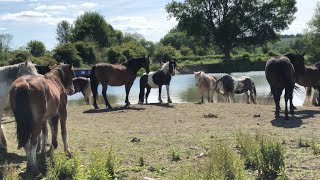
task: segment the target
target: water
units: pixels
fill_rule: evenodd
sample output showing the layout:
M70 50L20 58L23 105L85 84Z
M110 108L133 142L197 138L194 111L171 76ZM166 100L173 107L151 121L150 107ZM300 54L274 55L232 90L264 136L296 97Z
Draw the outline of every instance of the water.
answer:
M175 103L198 102L200 101L200 95L197 88L195 86L195 80L193 74L186 75L177 75L172 77L170 88L170 92L171 100ZM265 77L265 71L253 71L251 72L237 72L230 74L235 77L246 76L251 77L254 81L256 85L257 95L257 100L259 104L270 104L274 101L267 101L266 97L267 97L270 92L270 88L268 83ZM123 86L116 87L108 86L107 96L111 105L117 104L118 105L124 105L125 97L125 87ZM133 104L138 104L139 88L139 82L140 78L137 77L131 89L129 97L129 101ZM77 93L69 97L70 104L85 104L83 97L81 93ZM303 102L305 98L305 93L297 95L295 92L293 101L295 106L302 106ZM149 103L158 103L158 89L152 89L148 99ZM246 97L243 93L242 95L236 95L235 98L236 102L246 103ZM167 100L167 95L165 86L162 86L162 99L166 104ZM214 102L224 102L225 100L219 94L218 97L215 93ZM225 73L212 73L210 74L220 78ZM104 104L102 96L99 96L98 100L98 104ZM98 88L99 95L101 95L101 88L101 84ZM284 104L283 101L282 99L282 104Z

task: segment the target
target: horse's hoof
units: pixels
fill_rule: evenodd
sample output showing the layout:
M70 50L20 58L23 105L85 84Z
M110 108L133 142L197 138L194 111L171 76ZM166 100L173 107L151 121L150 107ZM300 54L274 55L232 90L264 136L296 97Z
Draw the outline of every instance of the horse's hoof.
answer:
M100 108L98 106L94 106L94 109L97 110Z
M168 99L168 103L172 103L171 99Z

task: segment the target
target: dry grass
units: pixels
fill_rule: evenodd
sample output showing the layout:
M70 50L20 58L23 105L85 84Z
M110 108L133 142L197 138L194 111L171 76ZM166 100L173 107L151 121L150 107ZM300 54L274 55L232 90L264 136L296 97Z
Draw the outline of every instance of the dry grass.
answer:
M68 123L69 141L71 150L79 153L85 165L90 159L90 153L97 150L107 153L111 145L116 155L115 174L119 176L142 179L142 177L149 177L169 179L186 169L194 167L206 157L214 141L223 141L236 147L236 132L243 131L254 134L258 131L282 142L286 150L285 158L287 175L291 179L315 179L320 178L320 155L315 155L311 147L301 147L297 145L301 138L320 144L320 112L319 108L309 107L299 108L295 116L288 121L273 119L274 106L261 105L233 104L200 104L186 103L188 104L158 105L132 105L130 109L119 108L113 112L99 111L93 111L91 106L69 106L68 111ZM5 122L10 122L4 125L9 147L9 157L5 159L10 163L18 164L19 171L24 171L25 162L23 150L17 150L17 144L15 140L15 125L12 117L5 117ZM171 149L179 149L181 160L176 162L172 161ZM210 113L215 114L218 118L203 118ZM62 151L63 144L60 137L58 151ZM135 136L141 142L130 142ZM140 166L139 159L144 159L144 166ZM4 164L4 160L0 159L0 164ZM260 113L260 117L253 116Z

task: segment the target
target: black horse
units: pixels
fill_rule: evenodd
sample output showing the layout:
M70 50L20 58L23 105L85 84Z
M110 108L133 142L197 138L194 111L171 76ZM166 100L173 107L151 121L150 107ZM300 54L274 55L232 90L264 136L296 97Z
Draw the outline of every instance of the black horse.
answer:
M290 112L293 116L294 112L294 108L292 100L293 98L293 92L295 88L296 73L299 72L299 73L304 72L305 68L304 63L304 59L303 55L297 54L290 54L292 53L280 56L273 57L267 61L265 71L266 78L270 86L271 90L276 106L275 117L278 118L280 111L280 99L283 89L285 89L285 119L288 119L288 110L287 103L290 99Z
M145 91L145 87L147 90L145 100L146 98L146 104L148 104L148 96L151 90L151 88L159 88L159 98L158 96L159 104L163 102L161 98L162 85L166 85L168 103L172 103L171 99L170 98L169 88L171 79L172 78L170 77L175 75L177 65L175 60L171 60L162 65L162 68L158 70L155 72L151 72L148 74L141 75L140 82L140 83L139 104L143 104L144 100Z
M49 65L35 65L36 68L38 73L44 75L52 70L51 69L49 66Z
M125 99L126 106L131 105L128 98L130 90L136 77L137 73L141 68L145 69L146 73L149 73L149 58L141 57L142 58L131 59L121 64L115 64L117 65L106 63L99 63L92 67L90 76L91 88L93 96L93 105L95 109L99 109L96 102L97 94L97 89L100 82L102 85L102 92L105 104L108 108L113 109L109 102L106 95L108 85L113 86L120 86L125 85L126 95L126 101Z

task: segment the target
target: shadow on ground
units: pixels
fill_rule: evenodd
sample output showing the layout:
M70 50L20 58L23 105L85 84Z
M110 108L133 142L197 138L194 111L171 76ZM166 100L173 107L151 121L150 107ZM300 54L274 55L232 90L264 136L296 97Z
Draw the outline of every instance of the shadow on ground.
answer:
M293 117L291 116L289 116L289 120L285 120L283 115L279 118L273 119L271 122L272 125L277 127L290 128L294 128L299 127L303 124L303 120L305 121L311 119L309 118L314 118L316 114L320 114L320 110L300 110L296 111Z
M145 110L145 108L138 107L132 106L124 106L120 107L115 107L112 109L90 109L83 112L84 113L99 113L112 112L126 110L137 110L137 111L141 110Z

